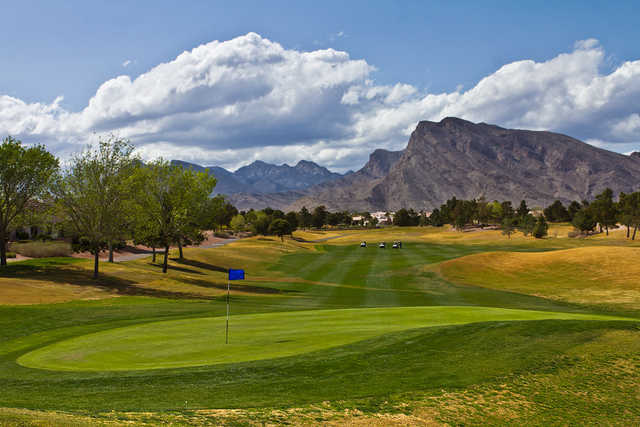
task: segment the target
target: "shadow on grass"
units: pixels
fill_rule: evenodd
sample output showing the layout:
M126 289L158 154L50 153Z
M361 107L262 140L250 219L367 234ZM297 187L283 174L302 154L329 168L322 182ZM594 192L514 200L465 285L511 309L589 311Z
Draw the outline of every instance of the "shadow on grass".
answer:
M141 287L134 281L121 277L100 273L97 279L93 279L93 270L78 268L73 265L84 261L76 258L48 258L46 259L35 259L17 263L13 263L4 268L0 268L0 278L8 278L32 280L65 284L81 287L94 287L113 291L120 295L139 296L146 296L175 299L212 299L198 294L170 291ZM192 271L199 274L203 273Z
M276 294L283 293L280 289L268 287L255 286L251 285L243 285L239 284L231 283L230 290L234 291L245 292L260 294ZM195 279L183 278L179 280L184 283L207 288L213 288L217 289L226 290L227 288L227 284L214 283L203 280Z
M227 273L228 269L227 268L214 265L194 260L182 259L172 259L174 262L202 269L218 272Z

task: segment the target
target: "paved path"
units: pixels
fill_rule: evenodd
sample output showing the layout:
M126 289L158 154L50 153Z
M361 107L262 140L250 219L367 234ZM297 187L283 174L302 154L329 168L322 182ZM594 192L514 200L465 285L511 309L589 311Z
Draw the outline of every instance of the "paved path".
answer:
M117 262L126 261L130 261L151 256L153 251L149 250L139 253L134 253L123 255L114 254L114 261ZM222 246L240 239L225 239L220 241L213 243L197 246L187 246L190 247L194 247L204 249L214 248ZM163 250L157 250L156 253L159 256L165 255Z

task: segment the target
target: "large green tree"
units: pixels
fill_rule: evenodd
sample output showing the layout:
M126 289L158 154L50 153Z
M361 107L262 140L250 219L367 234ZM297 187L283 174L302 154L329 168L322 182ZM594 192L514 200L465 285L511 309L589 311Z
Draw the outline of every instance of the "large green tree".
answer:
M238 214L238 210L222 195L218 195L208 200L204 213L205 217L204 219L210 228L214 230L229 226L234 216Z
M0 145L0 266L6 266L7 244L10 230L19 216L23 214L28 205L46 193L59 166L57 159L42 146L38 145L27 148L23 146L21 142L11 137L6 137Z
M312 225L316 228L321 229L327 222L329 213L326 209L324 205L322 205L315 208L312 217Z
M71 165L58 179L53 188L58 202L69 219L68 224L79 239L76 250L88 250L94 257L94 278L98 278L99 268L99 253L115 241L122 239L124 229L128 229L131 221L131 202L132 198L131 179L140 163L132 154L133 146L127 141L114 137L101 139L96 148L88 148L73 158Z
M271 223L269 226L269 234L276 235L280 237L283 242L283 236L290 234L292 232L290 223L284 219L276 218Z
M601 193L597 195L591 206L594 216L600 227L600 231L601 233L604 226L607 236L609 233L609 227L614 227L617 223L618 215L617 206L613 199L613 192L609 187Z
M313 216L312 215L305 206L303 206L300 211L298 215L298 222L300 227L306 229L310 227L311 227L312 223Z
M544 209L543 213L547 220L551 222L563 222L570 221L570 217L569 213L560 200L556 200L551 205Z
M572 225L583 234L587 234L593 231L597 223L589 208L588 207L584 207L575 213L572 221Z
M531 233L534 238L542 238L548 235L548 225L545 219L544 215L541 215L537 218L535 226L533 228L532 233Z
M136 189L138 210L136 217L137 221L151 221L158 234L157 240L165 249L162 272L167 273L168 267L169 248L173 244L180 244L185 237L196 236L200 232L202 225L198 222L202 215L202 211L207 204L209 197L215 186L216 182L215 178L204 172L196 172L191 169L186 169L173 165L166 161L159 159L139 169L134 180Z

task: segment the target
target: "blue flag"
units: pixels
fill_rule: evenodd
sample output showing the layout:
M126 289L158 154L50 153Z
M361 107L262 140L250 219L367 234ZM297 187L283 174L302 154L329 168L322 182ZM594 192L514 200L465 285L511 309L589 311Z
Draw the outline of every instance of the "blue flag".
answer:
M244 270L238 269L229 269L228 276L228 280L244 280L245 278L244 274Z

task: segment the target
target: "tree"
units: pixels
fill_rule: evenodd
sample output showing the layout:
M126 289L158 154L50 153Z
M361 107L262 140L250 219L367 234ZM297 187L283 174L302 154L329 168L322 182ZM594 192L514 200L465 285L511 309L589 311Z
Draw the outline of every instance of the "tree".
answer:
M530 210L527 205L525 200L522 200L516 212L516 216L519 218L523 219L524 218L529 214Z
M7 243L10 229L19 216L23 214L29 204L45 194L48 190L53 178L59 167L58 160L40 145L27 148L23 147L21 141L8 136L0 146L0 266L7 266Z
M397 210L396 212L393 220L393 224L399 226L408 226L412 225L408 210L404 208Z
M238 214L231 219L230 224L231 228L236 232L243 231L245 228L245 224L246 224L244 216L240 214Z
M298 222L300 227L305 228L309 228L312 224L312 215L305 206L303 206L298 215Z
M289 212L285 215L285 219L289 224L291 228L291 232L297 230L298 226L298 215L294 212Z
M587 233L592 232L596 225L596 221L591 213L588 208L583 208L576 212L573 218L572 223L573 226L582 233Z
M539 216L534 227L532 231L532 236L535 238L542 238L548 235L548 225L543 215L542 215L540 216Z
M435 227L440 227L444 225L444 220L441 214L439 209L435 208L429 217L429 224Z
M468 224L472 221L474 214L476 205L474 201L458 200L451 214L453 220L453 224L457 230L461 230Z
M476 201L474 212L474 216L480 226L482 227L488 223L492 216L492 210L490 204L486 202L486 200L482 197Z
M332 226L336 226L342 223L343 221L342 214L339 212L329 212L327 216L327 223Z
M543 210L544 215L548 221L553 222L565 222L570 220L569 212L567 210L564 206L561 201L557 200L549 206Z
M634 229L631 239L635 241L637 230L640 225L640 192L635 192L628 195L621 195L621 200L624 204L622 210L625 216L624 218ZM629 237L627 233L627 237Z
M604 227L606 231L607 237L609 233L609 227L614 227L617 223L617 215L618 217L617 207L613 200L613 192L610 188L606 188L603 192L596 196L596 198L591 206L596 220L600 227L600 232L602 232L602 227Z
M633 205L634 199L633 195L628 195L623 192L619 193L619 199L617 204L618 220L627 228L626 237L629 238L630 236L630 227L632 226L634 218L633 217L634 209Z
M509 239L511 235L515 232L515 226L513 218L509 217L505 217L502 221L502 233L503 235L507 235Z
M576 201L572 201L568 207L567 210L570 222L574 220L573 219L576 213L582 209L582 205L578 202Z
M159 237L159 231L158 224L152 222L142 221L135 221L133 229L133 243L136 245L143 245L152 248L152 263L156 263L156 248L161 247L162 243Z
M255 218L251 224L251 229L254 235L269 235L269 227L271 223L272 219L271 217L267 215L264 211L258 211Z
M204 221L207 227L211 228L214 231L225 226L229 226L233 217L238 214L238 210L229 202L226 199L224 195L217 195L214 197L207 200L207 205L204 209L204 214L205 216Z
M494 200L494 201L488 204L489 213L489 217L491 221L491 222L500 224L502 220L503 216L503 208L501 203L500 203L496 200Z
M283 219L277 218L270 223L269 228L269 232L270 234L279 236L283 242L283 236L291 234L291 228L290 223Z
M501 212L502 214L501 219L508 218L513 218L515 214L511 201L505 201L501 203Z
M535 217L530 214L526 214L525 216L518 219L518 228L526 237L533 232L537 222Z
M201 217L203 208L207 203L216 183L215 178L204 172L195 172L191 169L186 169L173 165L166 161L159 159L138 170L135 180L139 211L137 217L138 221L145 221L153 223L158 233L158 240L165 249L163 268L163 273L167 273L168 267L169 248L172 244L181 242L186 236L190 237L200 232L197 219Z
M312 225L316 228L321 228L327 223L328 213L325 207L322 205L315 208L312 217Z
M139 163L132 155L133 146L124 140L111 137L105 140L101 139L95 149L89 148L74 157L71 167L55 182L54 193L62 209L68 216L70 225L78 237L74 250L88 250L94 257L94 278L98 278L99 266L99 253L121 238L123 231L127 227L130 216L128 210L131 206L130 201L132 194L130 190L130 181Z

